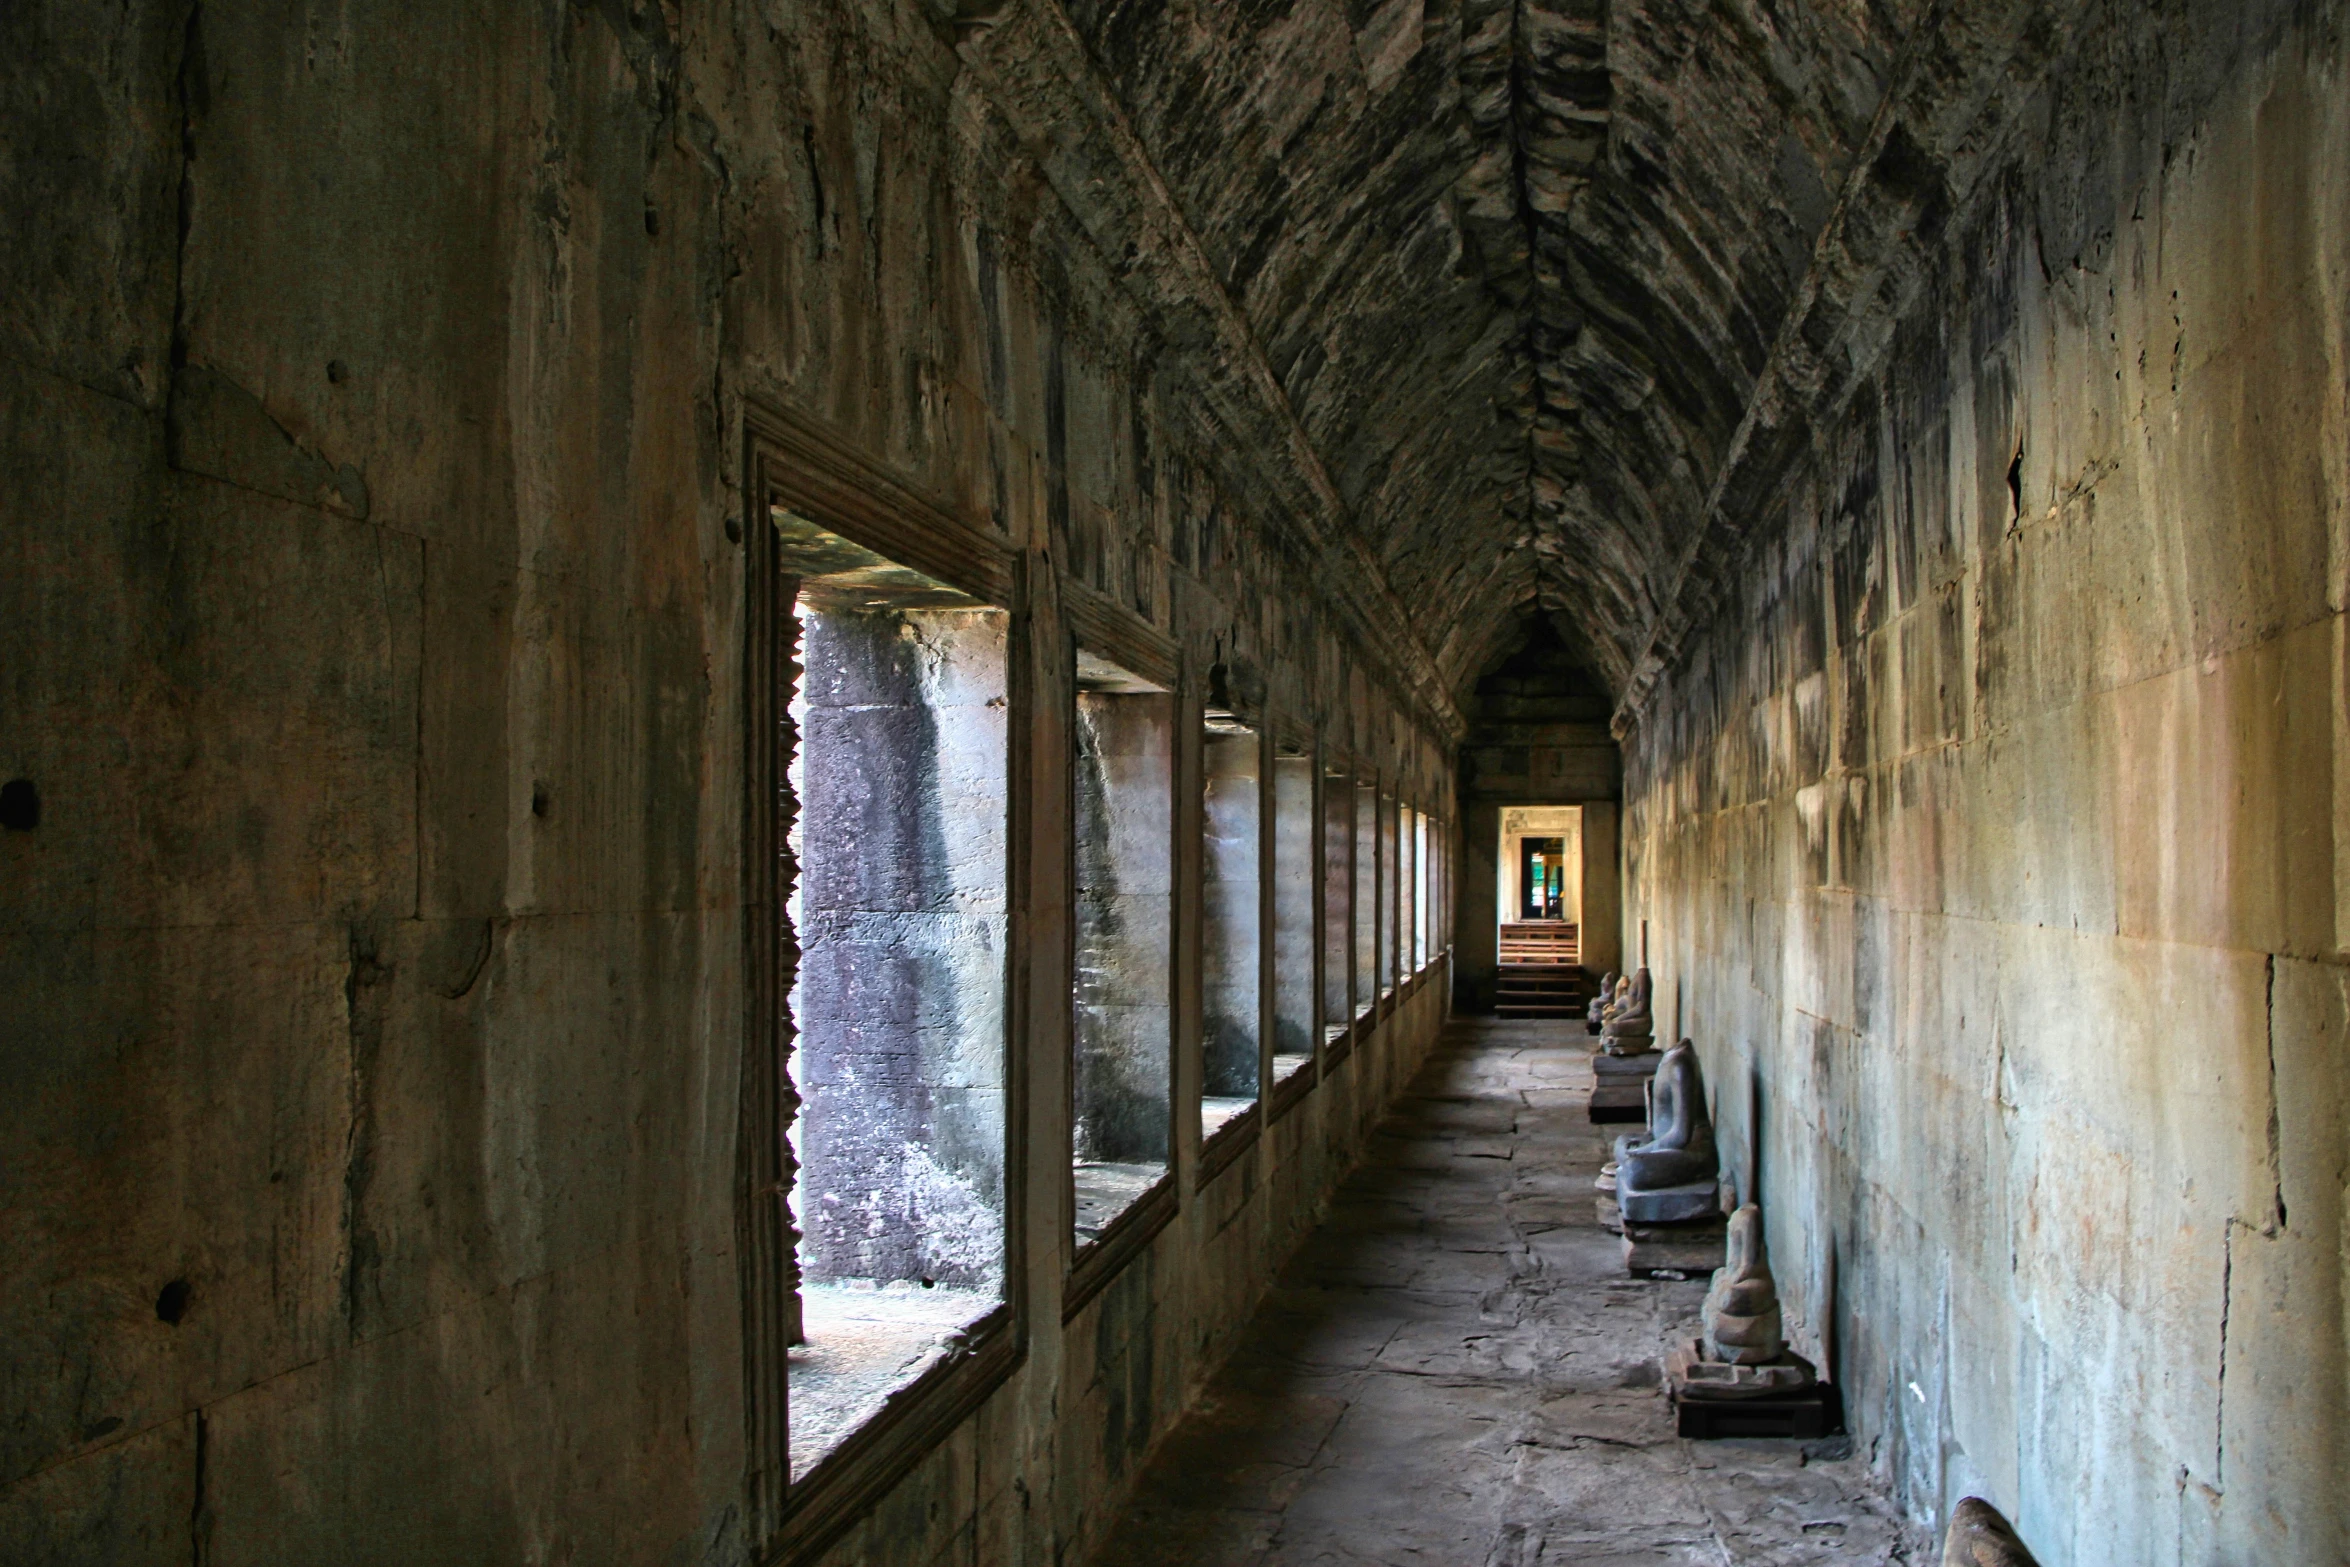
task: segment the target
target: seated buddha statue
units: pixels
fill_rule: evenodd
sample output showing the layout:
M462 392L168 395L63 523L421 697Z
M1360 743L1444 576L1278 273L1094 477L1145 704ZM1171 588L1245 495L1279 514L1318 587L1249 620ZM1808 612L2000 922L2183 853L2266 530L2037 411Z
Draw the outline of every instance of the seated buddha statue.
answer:
M1619 976L1616 972L1611 970L1604 975L1596 993L1588 1006L1586 1015L1588 1031L1594 1035L1600 1032L1612 1003Z
M1637 971L1631 982L1627 996L1602 1025L1603 1049L1615 1054L1636 1054L1653 1048L1654 1022L1651 1007L1652 978L1648 969L1644 967Z
M1613 1141L1610 1160L1603 1165L1604 1173L1612 1174L1618 1170L1630 1153L1650 1147L1676 1127L1680 1114L1677 1100L1682 1081L1679 1075L1663 1070L1683 1050L1693 1053L1693 1044L1685 1038L1677 1047L1652 1060L1650 1065L1655 1085L1650 1107L1650 1124L1641 1130L1620 1135Z
M1683 1040L1664 1055L1657 1068L1656 1122L1651 1137L1638 1143L1627 1140L1618 1162L1617 1188L1624 1219L1638 1223L1669 1223L1717 1216L1718 1153L1704 1094L1702 1075L1691 1041Z

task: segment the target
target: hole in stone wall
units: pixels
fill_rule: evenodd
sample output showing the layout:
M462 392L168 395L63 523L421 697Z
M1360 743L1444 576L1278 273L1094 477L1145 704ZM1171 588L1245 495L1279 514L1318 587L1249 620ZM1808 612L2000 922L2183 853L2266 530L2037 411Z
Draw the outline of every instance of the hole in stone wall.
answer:
M1203 739L1202 1069L1200 1115L1204 1139L1257 1103L1261 1079L1262 737L1227 711L1208 710Z
M158 1319L169 1325L176 1326L184 1320L192 1299L192 1284L187 1279L172 1279L161 1288L154 1308Z
M797 812L788 845L798 872L784 909L800 955L787 1003L795 1038L789 1074L802 1106L789 1131L798 1173L791 1190L804 1342L791 1352L788 1393L792 1475L796 1478L882 1408L889 1395L938 1361L1003 1299L1009 617L783 511L776 514L783 571L800 579L794 614L802 672L789 709L797 738L787 773Z
M1073 1136L1074 1232L1080 1247L1094 1240L1168 1173L1171 1113L1173 845L1173 698L1164 688L1081 649L1076 656L1074 775L1075 963L1073 986Z
M2010 502L2009 524L2019 522L2022 514L2021 497L2022 466L2024 458L2023 446L2019 440L2007 470L2006 481Z
M41 801L35 784L30 779L16 778L0 784L0 827L12 831L30 831L38 827L41 811Z
M1272 1078L1278 1084L1312 1063L1314 1048L1314 917L1317 882L1315 873L1314 762L1302 747L1284 743L1277 747L1273 763L1273 1005Z
M1351 1025L1354 1015L1352 907L1354 866L1353 785L1349 773L1332 768L1325 773L1322 799L1323 911L1322 1012L1326 1040L1341 1036Z

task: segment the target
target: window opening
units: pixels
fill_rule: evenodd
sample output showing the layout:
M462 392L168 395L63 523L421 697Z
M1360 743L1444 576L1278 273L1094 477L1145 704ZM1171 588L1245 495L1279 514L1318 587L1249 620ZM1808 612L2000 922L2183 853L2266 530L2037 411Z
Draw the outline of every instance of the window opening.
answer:
M786 1001L794 1045L786 1068L800 1107L787 1132L798 1175L787 1193L795 1229L800 1338L787 1359L790 1471L796 1481L1003 1301L1009 616L776 507L780 570L798 581L790 627L802 671L791 694L786 778L797 809L786 840L794 875L783 908L799 956Z
M1432 820L1430 828L1433 857L1431 879L1433 909L1429 933L1431 962L1449 951L1450 918L1454 905L1450 879L1452 864L1449 832L1442 820Z
M1080 1247L1093 1241L1168 1173L1171 1114L1173 843L1173 698L1166 689L1081 649L1076 654L1074 774L1075 925L1073 1107L1074 1232Z
M1209 708L1203 737L1202 1062L1200 1113L1203 1140L1257 1103L1261 1080L1261 985L1263 885L1260 873L1262 744L1260 734L1229 713Z
M1358 1018L1371 1016L1378 996L1377 949L1382 868L1380 864L1377 810L1378 793L1375 781L1362 780L1355 785L1354 821L1356 878L1353 963L1355 976L1354 995Z
M1284 743L1277 748L1273 763L1273 1008L1272 1075L1277 1084L1312 1063L1314 1047L1315 905L1317 886L1315 871L1314 763L1304 748Z
M1335 768L1325 773L1323 795L1323 1017L1326 1042L1343 1035L1353 1022L1353 896L1354 862L1353 789L1349 775Z
M1391 995L1400 980L1398 938L1400 927L1401 898L1399 804L1394 796L1382 796L1379 808L1381 891L1379 910L1380 928L1378 957L1382 996Z
M1430 817L1415 811L1413 817L1415 848L1415 910L1413 948L1413 968L1416 973L1427 966L1431 957L1429 936L1432 883Z
M1418 845L1414 827L1418 812L1406 804L1398 813L1398 875L1399 895L1398 964L1401 975L1407 979L1418 970L1415 955L1415 931L1418 888Z

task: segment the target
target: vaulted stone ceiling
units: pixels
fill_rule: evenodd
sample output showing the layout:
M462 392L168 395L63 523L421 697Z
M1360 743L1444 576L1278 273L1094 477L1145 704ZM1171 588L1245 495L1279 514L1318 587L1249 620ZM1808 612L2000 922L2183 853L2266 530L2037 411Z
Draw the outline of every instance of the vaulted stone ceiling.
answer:
M1888 92L1898 42L1920 21L1918 0L1066 0L1068 12L1241 313L1397 593L1416 610L1444 677L1462 690L1514 629L1512 611L1553 610L1596 676L1621 692L1708 516L1709 498L1846 177Z

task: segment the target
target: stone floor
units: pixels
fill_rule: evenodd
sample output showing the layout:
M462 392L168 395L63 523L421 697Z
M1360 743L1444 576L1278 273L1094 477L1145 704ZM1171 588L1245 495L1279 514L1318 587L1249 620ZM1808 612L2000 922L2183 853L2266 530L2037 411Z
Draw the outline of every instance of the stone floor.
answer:
M1642 1282L1624 1275L1618 1240L1595 1226L1592 1184L1605 1144L1585 1115L1589 1048L1559 1023L1456 1022L1316 1234L1291 1263L1231 1362L1159 1453L1096 1561L1099 1567L1500 1567L1930 1562L1933 1552L1898 1523L1848 1442L1678 1440L1660 1383L1660 1357L1674 1337L1692 1331L1706 1281Z

